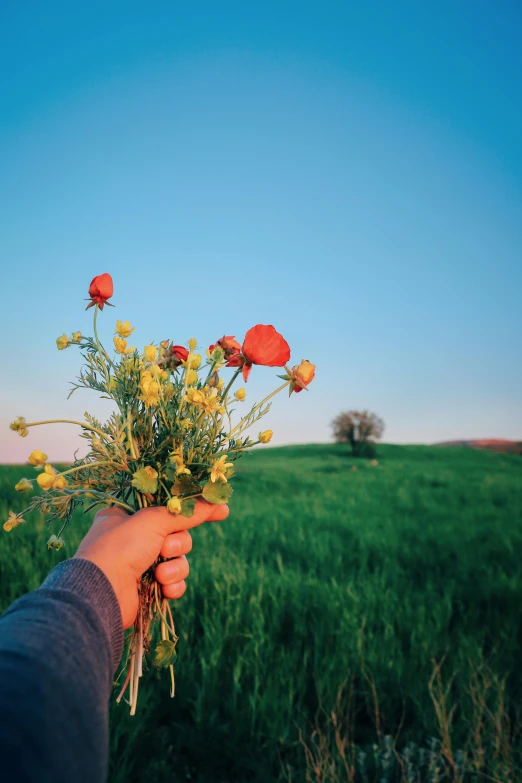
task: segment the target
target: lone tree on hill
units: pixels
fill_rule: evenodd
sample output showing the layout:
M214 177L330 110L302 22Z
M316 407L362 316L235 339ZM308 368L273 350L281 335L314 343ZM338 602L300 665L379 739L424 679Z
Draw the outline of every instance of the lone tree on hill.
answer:
M385 425L384 421L374 413L367 411L353 411L341 412L331 423L335 442L347 443L351 445L353 455L373 457L375 453L374 441L380 439L384 431Z

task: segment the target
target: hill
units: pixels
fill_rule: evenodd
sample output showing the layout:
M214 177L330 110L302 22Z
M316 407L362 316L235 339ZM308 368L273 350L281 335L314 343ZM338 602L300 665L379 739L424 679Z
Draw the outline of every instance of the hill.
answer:
M202 783L289 781L347 781L345 762L354 767L354 780L403 780L393 747L414 780L430 780L430 764L449 771L437 780L457 780L450 764L477 769L504 783L520 779L520 739L516 729L522 694L520 658L522 587L522 526L521 463L519 457L476 450L421 446L379 446L378 465L352 458L345 446L327 444L260 449L239 464L229 521L195 530L188 592L173 608L180 637L176 700L169 700L166 681L146 680L137 717L130 718L124 705L111 705L111 783L153 779ZM90 521L79 514L66 532L67 551L51 552L44 547L48 534L39 519L0 537L0 603L3 608L24 592L37 586L53 564L71 554ZM23 501L11 487L29 468L0 468L0 503L5 514Z
M502 453L522 455L522 442L503 439L475 439L473 440L459 440L443 442L435 445L446 446L462 446L471 448L491 450L498 453Z

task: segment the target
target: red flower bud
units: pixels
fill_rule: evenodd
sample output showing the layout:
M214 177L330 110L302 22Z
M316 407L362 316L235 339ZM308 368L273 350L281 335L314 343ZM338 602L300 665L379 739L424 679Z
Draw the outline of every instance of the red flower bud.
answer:
M113 293L113 281L111 275L107 273L104 273L93 278L88 291L91 301L87 307L87 309L95 305L99 306L100 310L103 310L103 308L108 299L112 297Z
M171 354L176 360L180 364L188 359L189 351L185 347L178 345L172 345L171 350Z

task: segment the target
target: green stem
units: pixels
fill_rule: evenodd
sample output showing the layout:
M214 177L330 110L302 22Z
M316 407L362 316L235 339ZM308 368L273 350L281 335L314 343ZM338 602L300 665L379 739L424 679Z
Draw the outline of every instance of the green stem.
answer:
M59 419L57 420L50 420L27 423L24 424L24 428L54 423L69 423L77 425L85 429L95 432L105 439L110 440L109 436L105 433L98 429L92 426L85 423L74 420L69 420Z
M251 410L249 414L240 421L230 432L224 442L228 441L233 436L236 431L240 430L242 426L252 415L255 412L260 408L274 396L285 388L289 385L290 381L287 381L279 387L266 397Z
M207 385L214 371L214 369L218 362L212 361L211 366L210 364L210 369L204 383L204 386Z
M62 476L71 474L80 470L83 470L102 465L114 464L109 460L104 460L106 461L101 461L86 463L82 465L71 468L58 474L58 475Z
M98 303L96 304L94 313L93 324L93 328L96 346L100 355L104 357L115 370L114 365L112 361L103 347L100 342L97 330L97 317L99 309ZM107 385L109 382L109 375L104 365L104 373Z
M132 420L131 411L128 407L127 414L127 419L126 423L128 436L129 445L131 454L134 459L137 459L137 455L136 451L133 437L132 432Z
M227 394L237 377L240 373L242 371L242 367L240 366L233 375L227 386L225 388L222 394L220 395L222 400L226 400Z

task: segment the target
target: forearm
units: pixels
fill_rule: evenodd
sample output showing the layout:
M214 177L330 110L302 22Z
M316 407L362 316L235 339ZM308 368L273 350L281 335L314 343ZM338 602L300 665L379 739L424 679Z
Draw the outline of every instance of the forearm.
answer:
M54 569L40 588L15 602L0 620L0 702L3 706L0 724L0 754L3 772L11 779L23 782L48 780L57 783L97 782L105 780L107 759L107 702L111 692L113 675L123 647L123 632L120 608L109 581L98 567L86 560L68 560Z

